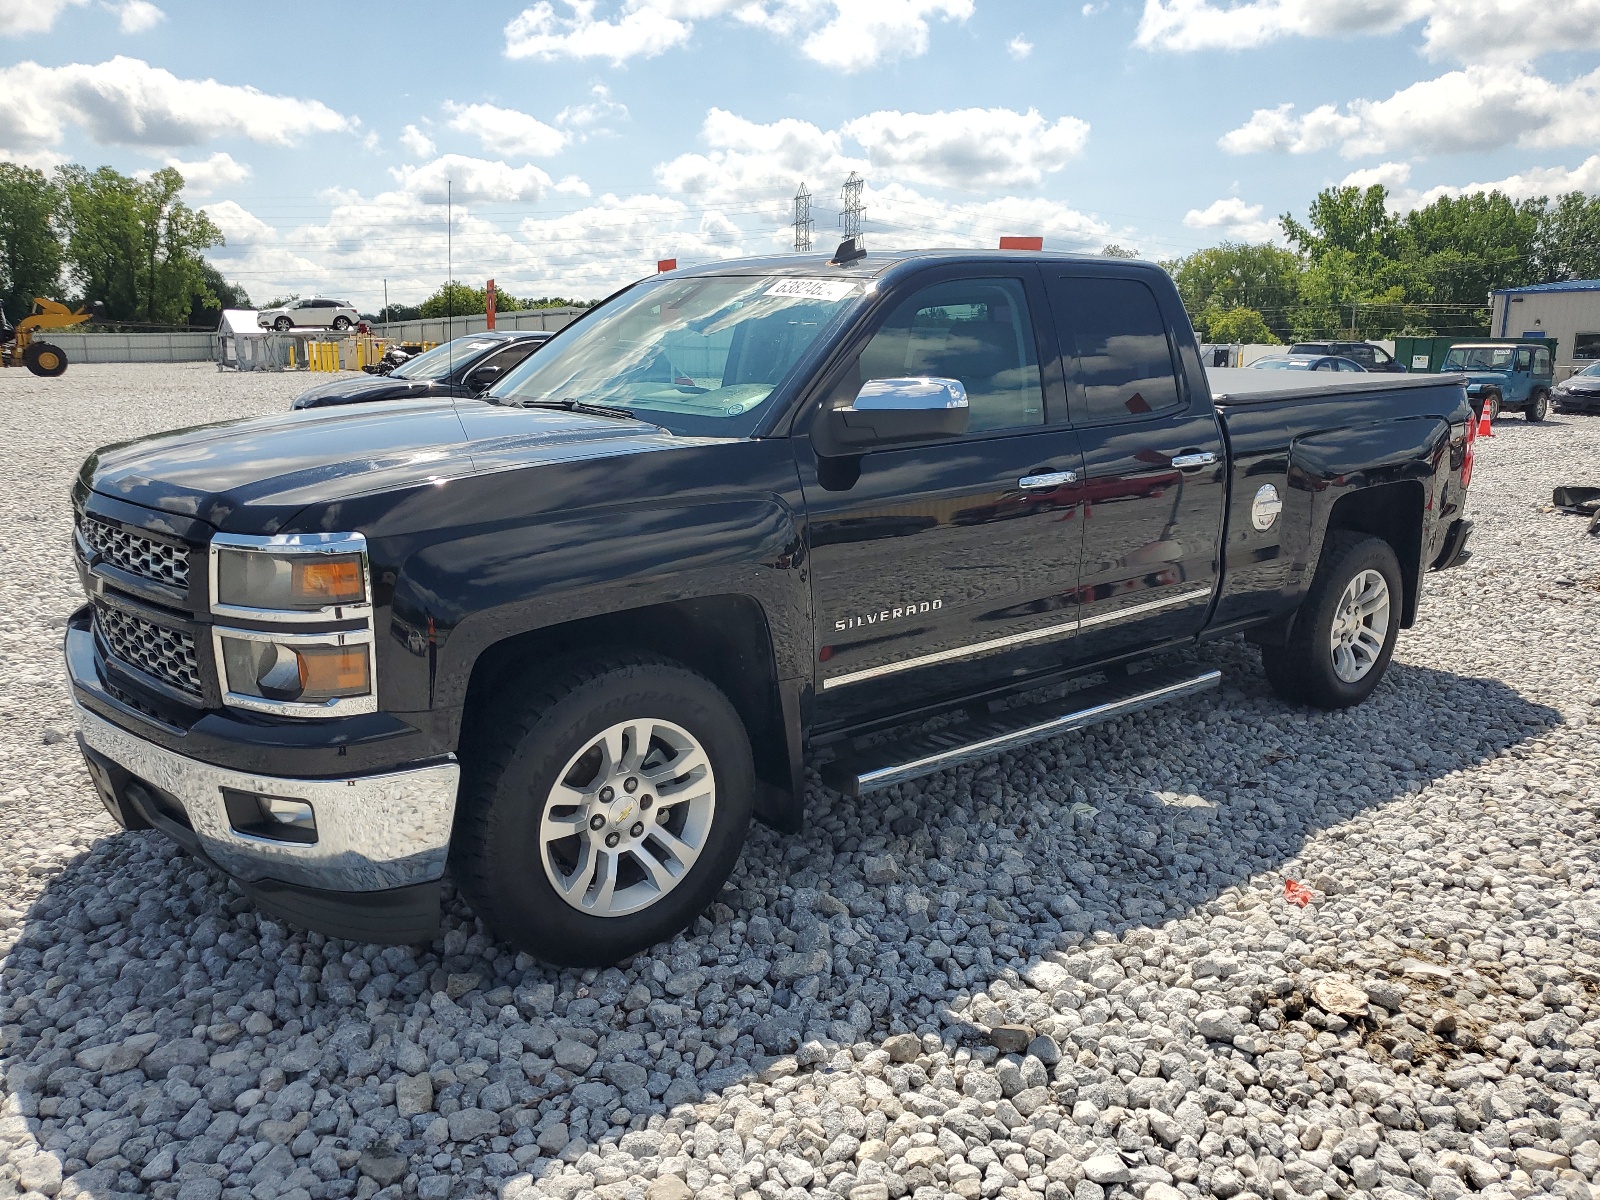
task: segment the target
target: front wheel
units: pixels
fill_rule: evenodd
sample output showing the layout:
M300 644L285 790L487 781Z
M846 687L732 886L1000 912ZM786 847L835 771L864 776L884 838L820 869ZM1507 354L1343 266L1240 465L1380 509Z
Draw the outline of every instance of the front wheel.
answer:
M34 375L45 377L57 377L63 374L67 367L67 357L61 349L53 344L42 342L31 342L23 352L22 361Z
M755 780L751 750L743 723L725 695L705 678L673 662L619 654L560 672L520 696L512 689L483 711L495 713L495 728L469 740L453 852L457 877L480 917L503 940L547 962L572 966L609 966L686 929L716 896L737 861L750 821Z
M1383 540L1353 531L1330 531L1314 581L1303 600L1287 645L1262 647L1263 663L1269 682L1283 698L1332 711L1362 703L1376 687L1392 658L1400 622L1402 583L1398 561L1392 548Z
M1539 390L1532 395L1524 411L1525 419L1530 422L1538 422L1543 420L1547 414L1549 405L1549 397L1547 392Z
M286 317L279 317L274 322L274 329L279 332L288 332L292 327L292 321Z

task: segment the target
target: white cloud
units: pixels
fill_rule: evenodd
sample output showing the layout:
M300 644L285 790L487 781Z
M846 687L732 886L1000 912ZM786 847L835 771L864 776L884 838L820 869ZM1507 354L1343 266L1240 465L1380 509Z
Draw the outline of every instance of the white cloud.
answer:
M205 196L220 188L242 182L252 174L250 166L238 162L227 152L215 152L207 159L185 162L173 157L166 158L164 165L177 169L184 176L186 192L193 196Z
M570 174L554 184L553 188L556 192L583 196L587 197L592 194L590 186L580 177Z
M406 124L399 139L403 148L414 157L425 158L433 156L436 151L435 143L414 124Z
M1354 100L1342 109L1326 104L1297 117L1291 104L1256 110L1245 124L1223 136L1218 143L1228 153L1243 154L1276 151L1310 153L1337 147L1346 158L1400 152L1430 154L1493 150L1504 146L1545 147L1592 144L1600 139L1600 69L1569 83L1556 83L1521 69L1473 66L1409 86L1381 101Z
M1117 232L1098 219L1053 200L1036 197L1001 197L983 201L949 204L926 196L904 185L894 183L866 189L866 236L869 246L886 249L909 249L933 246L980 248L996 248L1002 235L1043 236L1048 248L1066 250L1097 249ZM826 247L828 239L819 235L819 242Z
M528 201L541 199L552 186L551 176L532 164L514 168L502 161L493 161L454 154L447 154L421 166L402 166L391 171L403 190L425 202L436 204L444 203L448 195L455 203Z
M1089 124L1074 117L1062 117L1051 123L1031 107L1025 114L1003 108L971 109L923 114L881 110L845 123L842 133L862 146L873 169L908 183L975 190L1039 185L1046 174L1055 173L1080 154L1089 136Z
M147 31L166 19L165 12L149 0L118 0L113 3L105 3L104 7L118 16L121 31L126 34L135 34Z
M1035 45L1026 39L1022 34L1017 34L1007 44L1008 53L1015 59L1020 60L1027 58L1032 52Z
M1396 201L1403 209L1424 206L1442 196L1452 196L1499 191L1518 201L1540 196L1554 197L1576 191L1600 196L1600 153L1588 158L1575 168L1560 167L1532 168L1501 179L1458 186L1442 185L1420 192L1406 193Z
M593 100L587 104L567 106L557 113L555 120L557 125L568 128L587 130L613 119L626 120L630 113L625 105L612 99L610 90L604 83L593 85L590 91Z
M207 214L223 233L230 247L275 240L275 231L268 224L233 201L229 200L200 206L199 210Z
M1523 63L1548 52L1600 48L1600 0L1567 0L1553 7L1542 0L1252 0L1224 5L1213 0L1146 0L1135 43L1143 48L1182 51L1253 48L1286 37L1348 37L1389 34L1409 24L1423 22L1423 51L1431 58L1451 58L1470 63Z
M1412 172L1411 164L1403 162L1385 162L1374 167L1358 169L1347 174L1340 182L1340 186L1366 189L1375 186L1383 186L1386 190L1393 192L1408 183Z
M488 152L507 157L548 157L559 153L569 143L569 135L523 112L482 103L467 105L446 102L445 109L454 115L448 123L450 128L476 138Z
M879 111L851 120L835 131L793 117L761 125L715 107L708 114L701 133L710 151L682 155L657 167L657 177L669 190L744 202L765 195L776 213L801 180L842 180L852 171L872 174L875 182L974 190L1035 186L1080 153L1088 137L1089 125L1071 116L1050 121L1035 110L971 109L927 114ZM847 152L846 143L855 143L860 153Z
M789 40L803 35L802 52L814 61L845 72L859 71L885 60L919 56L927 52L931 20L963 21L973 13L973 0L624 0L610 16L597 16L598 0L558 0L564 12L549 0L541 0L523 11L504 27L508 57L553 60L562 58L607 59L618 66L631 59L653 57L690 41L696 21L727 18Z
M223 135L290 146L307 134L350 130L357 123L318 101L266 94L252 87L223 84L213 80L184 79L137 59L119 56L101 63L48 67L29 61L0 69L0 111L7 114L6 136L15 146L46 147L61 143L69 126L81 127L96 143L149 146L191 146Z
M1276 220L1262 220L1263 208L1262 204L1249 204L1237 197L1217 199L1205 209L1190 209L1183 218L1184 226L1196 230L1219 231L1230 239L1248 242L1259 242L1273 239L1280 230Z
M67 8L84 6L89 0L0 0L0 36L20 37L29 34L50 32L57 19Z

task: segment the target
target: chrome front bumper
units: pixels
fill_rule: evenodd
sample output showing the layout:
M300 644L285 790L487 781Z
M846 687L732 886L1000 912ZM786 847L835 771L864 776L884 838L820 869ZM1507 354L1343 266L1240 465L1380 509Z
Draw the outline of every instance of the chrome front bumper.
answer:
M145 740L76 704L80 734L87 749L117 765L147 788L163 794L163 810L142 816L183 844L188 843L228 874L247 884L265 881L328 892L377 892L436 882L444 872L459 780L459 767L454 761L380 775L330 780L297 779L249 774L197 761ZM243 833L232 827L224 799L224 789L257 795L293 798L311 804L315 816L316 842L297 843ZM174 800L180 809L167 812Z

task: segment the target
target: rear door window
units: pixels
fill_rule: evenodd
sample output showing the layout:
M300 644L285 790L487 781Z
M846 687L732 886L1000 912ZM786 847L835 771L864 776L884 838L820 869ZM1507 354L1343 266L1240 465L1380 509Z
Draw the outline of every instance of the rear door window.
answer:
M1541 375L1549 374L1551 370L1551 363L1548 348L1540 347L1535 350L1534 357L1534 373Z
M1076 379L1082 394L1073 394L1075 424L1101 424L1170 411L1182 405L1170 335L1153 292L1140 280L1082 276L1060 276L1048 279L1047 290L1058 327L1063 353L1076 356Z

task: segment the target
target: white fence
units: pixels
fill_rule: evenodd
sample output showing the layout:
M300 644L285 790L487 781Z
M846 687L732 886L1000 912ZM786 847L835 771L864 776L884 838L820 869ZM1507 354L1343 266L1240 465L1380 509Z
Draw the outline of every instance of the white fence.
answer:
M192 362L214 360L216 351L216 335L209 332L163 333L84 333L61 330L44 330L37 335L38 339L59 346L70 363Z
M438 318L372 324L374 335L399 341L438 343L487 329L486 315L478 314L450 319ZM503 330L559 330L586 310L575 308L554 308L497 313L496 328Z

